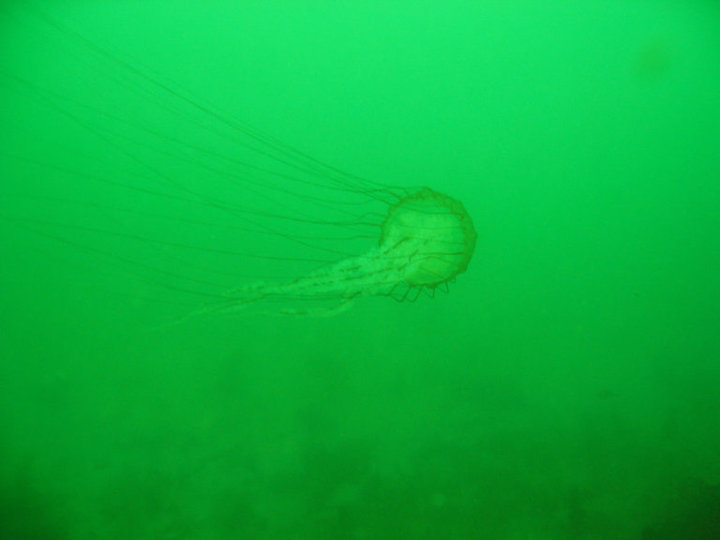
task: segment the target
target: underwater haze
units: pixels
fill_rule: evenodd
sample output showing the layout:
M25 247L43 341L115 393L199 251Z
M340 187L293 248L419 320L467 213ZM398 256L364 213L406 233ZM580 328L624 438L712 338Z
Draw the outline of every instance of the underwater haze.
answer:
M555 540L720 538L720 7L712 1L290 1L95 1L3 2L0 14L0 539L412 539Z

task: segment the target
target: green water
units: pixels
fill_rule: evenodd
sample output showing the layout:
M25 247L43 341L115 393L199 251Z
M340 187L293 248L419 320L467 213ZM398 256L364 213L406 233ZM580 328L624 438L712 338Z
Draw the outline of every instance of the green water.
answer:
M0 14L0 538L219 539L651 539L720 537L720 241L720 10L714 2L493 2L190 2L44 2L33 8L6 1ZM372 194L425 185L463 201L479 234L470 268L444 290L399 302L387 297L363 297L337 317L282 316L287 307L335 307L339 298L278 298L229 313L192 314L248 282L284 282L374 248L388 200Z

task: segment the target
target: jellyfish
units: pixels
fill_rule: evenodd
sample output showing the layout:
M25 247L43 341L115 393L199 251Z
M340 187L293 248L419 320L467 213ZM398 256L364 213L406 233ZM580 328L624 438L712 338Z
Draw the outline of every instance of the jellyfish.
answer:
M472 221L462 203L427 186L406 195L390 207L381 227L381 233L376 247L362 255L341 260L332 265L285 283L254 283L231 292L226 302L212 309L233 309L248 303L276 296L310 297L325 296L335 297L341 300L333 309L321 311L324 314L334 314L348 307L355 298L365 296L391 296L403 300L424 290L434 291L437 287L445 286L458 275L465 271L474 253L476 234Z
M382 296L405 302L443 290L467 269L475 250L476 234L471 217L461 202L438 190L423 186L401 186L370 180L328 164L232 116L119 54L98 44L53 17L42 15L21 18L18 28L35 30L45 45L32 68L22 69L6 58L0 68L0 88L8 105L1 113L5 128L2 154L9 182L3 189L0 216L5 224L78 254L76 267L93 274L92 282L129 283L113 292L138 298L152 286L167 292L162 298L193 306L190 315L235 311L257 304L274 313L330 315L344 311L360 298ZM55 61L64 70L60 76L53 70ZM39 127L39 123L55 126L55 131Z

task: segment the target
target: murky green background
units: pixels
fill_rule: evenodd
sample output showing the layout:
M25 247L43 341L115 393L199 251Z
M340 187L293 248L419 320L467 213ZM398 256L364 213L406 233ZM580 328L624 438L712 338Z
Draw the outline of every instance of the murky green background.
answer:
M271 2L46 2L32 8L6 1L0 16L0 538L492 539L720 538L720 313L720 10L714 2L441 2ZM203 295L263 279L293 279L342 253L365 254L377 241L353 236L343 217L385 212L362 191L332 192L332 180L315 173L312 185L296 181L278 145L261 155L249 148L259 141L226 120L235 118L342 170L392 186L428 185L462 201L474 219L479 241L471 266L446 293L409 302L366 297L337 317L290 317L261 313L285 308L282 301L230 314L205 314L172 325L208 301ZM288 178L251 172L240 163L276 170ZM229 214L208 203L210 199L245 209ZM298 217L332 222L310 231ZM179 96L179 90L209 109L199 109Z

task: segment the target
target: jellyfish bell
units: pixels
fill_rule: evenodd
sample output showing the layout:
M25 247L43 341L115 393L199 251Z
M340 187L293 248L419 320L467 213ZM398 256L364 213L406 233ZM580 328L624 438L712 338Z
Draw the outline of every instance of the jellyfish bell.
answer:
M390 257L405 262L401 266L402 282L412 287L424 287L432 289L447 283L465 271L474 254L476 234L472 220L461 202L435 190L425 187L405 197L389 208L387 216L382 225L382 232L379 243L381 251L391 254Z
M401 187L372 181L326 164L234 118L128 60L92 42L53 19L42 18L43 39L58 44L53 50L64 70L60 83L51 74L0 69L0 87L19 104L4 116L25 138L9 141L2 152L12 164L12 187L3 187L7 208L2 208L3 221L81 254L83 260L95 259L115 282L140 282L168 293L159 296L178 304L179 316L239 311L254 306L267 313L326 315L342 312L362 297L384 296L403 301L444 288L468 268L477 239L471 218L460 201L428 187ZM53 121L57 133L40 133L36 122L41 118ZM133 289L112 284L113 291L125 299Z

